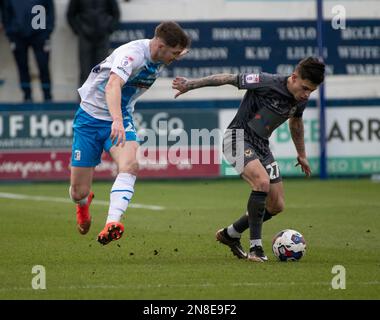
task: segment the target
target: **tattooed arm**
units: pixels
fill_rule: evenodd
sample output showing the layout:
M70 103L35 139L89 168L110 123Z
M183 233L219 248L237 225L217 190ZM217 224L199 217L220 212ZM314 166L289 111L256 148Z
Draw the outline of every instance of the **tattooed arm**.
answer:
M311 171L310 166L306 157L305 145L304 140L304 126L303 121L301 117L298 118L296 117L289 119L289 125L291 136L297 152L297 162L296 166L300 165L302 170L305 174L305 175L309 177L311 175Z
M184 93L188 91L203 87L210 86L219 86L227 84L233 85L237 87L238 85L238 74L217 74L197 79L189 80L183 77L176 77L173 81L172 88L180 91L176 93L175 98Z

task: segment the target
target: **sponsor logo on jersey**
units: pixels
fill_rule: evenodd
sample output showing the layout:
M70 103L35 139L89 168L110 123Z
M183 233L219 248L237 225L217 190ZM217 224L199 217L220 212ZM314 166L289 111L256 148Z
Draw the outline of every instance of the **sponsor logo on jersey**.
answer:
M129 86L130 85L135 86L141 88L150 88L150 86L152 86L156 79L154 78L142 79L134 78L127 82Z
M258 83L260 82L260 78L259 74L247 74L245 77L246 84L247 83L251 84L254 83Z
M117 66L117 69L121 70L128 78L130 75L123 67L119 66Z

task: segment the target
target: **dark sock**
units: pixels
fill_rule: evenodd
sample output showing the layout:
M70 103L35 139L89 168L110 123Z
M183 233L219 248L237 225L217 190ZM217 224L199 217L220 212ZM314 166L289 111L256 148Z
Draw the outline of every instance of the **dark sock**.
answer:
M250 240L257 239L261 239L261 235L263 219L265 210L265 204L267 193L258 191L252 191L249 199L247 207L248 211L248 220L250 232Z
M263 221L264 222L272 218L273 216L266 208L265 211Z
M249 228L248 219L248 218L247 214L243 214L240 218L233 223L233 226L236 231L240 233L242 233L247 229Z
M244 214L237 220L233 223L233 226L236 231L240 233L242 233L249 228L248 218L247 214ZM264 222L272 218L273 216L266 208L265 211L263 221Z

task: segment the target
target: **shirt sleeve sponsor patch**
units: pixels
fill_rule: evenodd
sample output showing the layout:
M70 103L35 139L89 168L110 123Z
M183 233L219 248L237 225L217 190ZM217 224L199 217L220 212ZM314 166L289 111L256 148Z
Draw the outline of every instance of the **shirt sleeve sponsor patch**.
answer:
M123 67L127 67L134 59L132 57L126 56L121 60L121 66Z
M260 75L258 74L246 74L245 77L245 81L247 84L258 83L260 82Z
M126 69L120 66L118 66L117 69L121 71L122 72L124 72L122 73L128 77L130 76L130 73L127 72Z
M111 72L112 71L119 75L122 79L126 81L129 77L132 72L133 66L133 58L129 56L122 56L124 57L120 57L114 61L113 67L111 68Z

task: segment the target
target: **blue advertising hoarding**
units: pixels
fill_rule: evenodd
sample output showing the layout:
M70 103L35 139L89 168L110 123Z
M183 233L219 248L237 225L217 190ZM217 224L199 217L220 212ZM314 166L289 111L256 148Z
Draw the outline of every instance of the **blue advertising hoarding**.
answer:
M298 61L307 56L318 56L317 39L317 25L315 20L301 20L297 21L211 21L179 22L192 39L191 52L180 61L166 68L164 77L183 76L192 78L206 76L213 73L264 72L287 74L291 72ZM380 20L366 20L347 20L344 29L333 29L330 21L324 21L325 36L324 57L329 74L372 75L380 75ZM116 47L127 42L134 40L153 37L154 29L159 22L126 22L120 24L119 29L112 36L112 46Z

